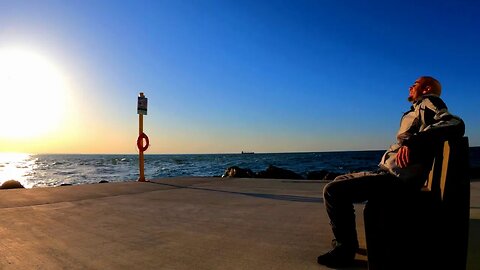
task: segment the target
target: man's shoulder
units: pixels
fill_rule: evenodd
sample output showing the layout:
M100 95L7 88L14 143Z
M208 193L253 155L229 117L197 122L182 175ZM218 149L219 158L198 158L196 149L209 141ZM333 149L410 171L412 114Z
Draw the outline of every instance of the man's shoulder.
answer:
M445 103L439 96L431 95L427 95L422 99L420 105L425 108L432 109L430 110L436 111L443 110L443 109L447 110L447 107Z

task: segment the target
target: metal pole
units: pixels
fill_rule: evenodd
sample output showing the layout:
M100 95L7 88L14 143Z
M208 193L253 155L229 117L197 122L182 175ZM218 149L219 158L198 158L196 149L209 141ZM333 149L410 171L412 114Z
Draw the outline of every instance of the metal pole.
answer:
M141 182L145 182L144 169L144 153L140 148L139 150L139 177L138 181ZM139 137L143 132L143 114L139 114ZM140 97L145 97L144 94L145 93L140 93Z

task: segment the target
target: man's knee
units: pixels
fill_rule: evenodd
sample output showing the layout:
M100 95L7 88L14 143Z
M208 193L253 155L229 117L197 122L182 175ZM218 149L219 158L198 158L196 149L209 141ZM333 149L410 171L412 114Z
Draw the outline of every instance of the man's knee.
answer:
M352 188L352 184L351 181L342 181L345 180L353 180L355 179L373 175L375 173L369 172L354 172L356 173L351 173L345 174L338 176L332 181L327 184L324 188L323 193L325 199L327 199L345 193L346 190L350 190Z
M375 172L367 171L360 171L362 172L357 172L349 173L337 176L334 180L344 180L348 179L359 178L367 176L375 175L376 174Z
M341 180L348 179L350 174L342 174L344 175L340 175L336 177L335 177L333 181L337 180Z
M324 199L327 199L336 196L336 194L338 189L339 183L334 181L330 181L332 182L327 183L323 190L323 195Z

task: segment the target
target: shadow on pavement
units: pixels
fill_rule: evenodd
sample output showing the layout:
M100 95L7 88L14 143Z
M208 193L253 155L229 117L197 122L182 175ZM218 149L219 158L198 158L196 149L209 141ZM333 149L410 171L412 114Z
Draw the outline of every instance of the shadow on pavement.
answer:
M272 194L264 193L240 192L220 190L207 188L196 187L179 185L163 183L159 182L150 182L152 183L172 187L181 189L182 188L214 192L226 193L231 194L248 196L266 199L278 200L287 201L297 202L312 203L323 203L323 198L310 197L291 195Z

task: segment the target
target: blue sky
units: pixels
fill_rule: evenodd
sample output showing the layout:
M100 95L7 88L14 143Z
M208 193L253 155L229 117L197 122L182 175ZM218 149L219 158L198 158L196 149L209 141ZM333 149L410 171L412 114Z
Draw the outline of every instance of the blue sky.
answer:
M145 118L145 130L153 144L149 153L209 153L251 151L272 152L385 149L394 141L401 114L410 107L406 99L409 86L421 75L430 75L439 79L443 86L443 97L452 113L461 116L466 122L471 145L480 145L480 115L477 111L480 104L480 38L479 1L124 1L0 1L0 46L21 46L40 53L54 62L69 81L72 104L69 116L73 139L45 149L32 147L30 151L97 153L134 153L137 133L136 96L142 90L149 99L149 113Z

